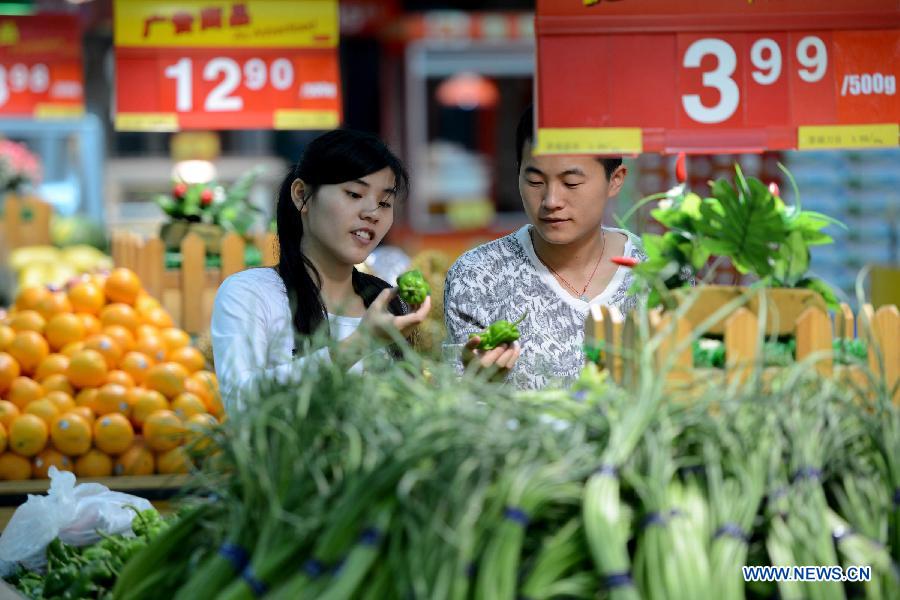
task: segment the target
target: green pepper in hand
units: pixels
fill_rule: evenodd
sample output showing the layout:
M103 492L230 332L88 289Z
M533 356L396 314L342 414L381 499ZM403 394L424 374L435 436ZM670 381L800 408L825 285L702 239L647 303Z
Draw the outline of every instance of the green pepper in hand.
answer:
M469 338L480 337L480 342L476 349L483 350L491 350L501 345L511 343L519 339L520 333L516 326L523 321L527 313L526 311L517 321L511 323L505 320L499 320L491 324L485 331L474 334L470 334Z
M403 273L397 280L400 298L409 305L420 305L424 302L430 291L429 285L419 270L413 270Z

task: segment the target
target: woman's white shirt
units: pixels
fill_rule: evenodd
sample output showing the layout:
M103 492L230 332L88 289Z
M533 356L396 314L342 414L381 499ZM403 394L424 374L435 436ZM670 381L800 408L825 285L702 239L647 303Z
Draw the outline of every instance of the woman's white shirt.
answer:
M283 384L298 380L306 361L330 362L329 349L323 348L305 356L293 356L295 340L290 308L284 282L273 268L254 268L230 276L220 286L216 295L210 327L216 372L226 410L231 413L241 410L247 405L245 398L254 392L258 381L273 379ZM327 314L332 338L342 340L354 332L361 322L361 318ZM354 372L362 371L362 360L350 369Z

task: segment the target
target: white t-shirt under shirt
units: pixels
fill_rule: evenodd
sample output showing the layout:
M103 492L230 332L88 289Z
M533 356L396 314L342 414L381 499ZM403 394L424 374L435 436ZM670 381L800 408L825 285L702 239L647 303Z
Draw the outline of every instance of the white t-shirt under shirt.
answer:
M306 360L330 362L330 353L326 347L305 356L293 356L295 341L290 308L284 282L273 268L254 268L237 273L227 278L220 286L215 299L210 328L216 371L226 408L230 412L241 409L246 405L245 394L252 394L256 381L274 379L285 384L297 376ZM354 332L361 322L361 318L328 314L331 337L341 341ZM358 373L362 368L361 360L350 369Z
M615 306L624 313L637 306L637 297L627 294L633 279L630 269L620 266L604 291L587 302L569 294L536 255L529 234L529 224L515 232L466 252L454 264L448 272L444 292L445 318L449 344L464 344L470 334L483 330L493 322L502 319L514 321L527 311L524 321L519 326L522 353L510 375L510 381L521 389L540 389L555 381L564 385L573 382L583 366L584 323L591 305ZM645 260L639 239L629 232L621 229L604 228L608 233L621 232L628 238L622 255Z

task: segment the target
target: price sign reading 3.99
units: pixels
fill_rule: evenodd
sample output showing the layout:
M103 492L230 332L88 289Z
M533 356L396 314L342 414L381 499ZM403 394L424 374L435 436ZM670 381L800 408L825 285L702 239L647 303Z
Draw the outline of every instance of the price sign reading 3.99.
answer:
M652 151L734 152L785 149L897 146L900 117L897 82L900 72L900 17L895 0L859 0L853 4L837 0L784 0L748 3L744 0L693 0L689 3L674 3L664 0L601 2L590 5L537 0L537 98L538 152L559 154L574 148L593 153L634 153Z

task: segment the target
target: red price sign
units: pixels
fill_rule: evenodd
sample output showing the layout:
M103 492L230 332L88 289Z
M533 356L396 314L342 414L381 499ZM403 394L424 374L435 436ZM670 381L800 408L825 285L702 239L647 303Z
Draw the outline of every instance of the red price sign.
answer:
M727 0L704 0L693 15L671 3L649 0L641 4L624 0L585 8L580 2L564 3L538 2L538 149L548 153L672 151L725 152L799 148L897 146L900 115L897 88L900 65L900 15L893 0L862 0L852 13L841 12L846 3L822 1L810 14L810 2L784 0L776 8ZM597 56L597 62L585 63L584 56ZM779 13L796 11L789 20Z
M117 2L117 107L116 127L121 130L235 129L243 128L330 129L340 124L340 95L337 44L337 4L332 0L304 0L287 16L273 10L284 6L275 0L222 5L217 12L209 2L179 3L169 14L165 2ZM196 20L188 9L194 6Z
M31 116L38 118L80 117L84 110L80 35L77 20L67 16L16 17L0 17L0 115Z

